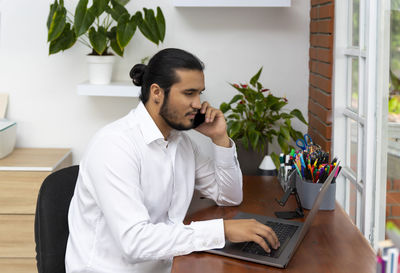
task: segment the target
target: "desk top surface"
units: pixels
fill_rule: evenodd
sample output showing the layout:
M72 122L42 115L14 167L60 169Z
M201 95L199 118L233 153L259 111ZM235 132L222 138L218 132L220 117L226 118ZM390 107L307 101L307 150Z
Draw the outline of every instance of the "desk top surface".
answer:
M64 159L71 155L71 149L51 148L15 148L11 154L4 158L0 160L0 171L47 171L51 172L56 169L58 165L62 163Z
M319 211L308 233L286 268L281 269L217 255L200 252L184 256L175 257L172 270L173 273L188 272L194 273L199 272L228 272L232 273L239 272L279 272L348 272L376 272L375 254L367 241L360 232L353 224L350 219L337 203L334 211ZM245 176L243 185L244 201L239 207L219 207L214 205L212 201L205 199L200 199L200 195L195 195L185 221L185 224L195 220L205 220L219 218L230 219L238 212L241 211L275 217L273 212L293 210L297 207L294 196L290 197L285 207L280 207L274 198L279 198L284 194L275 177L259 176ZM296 221L304 221L303 218Z

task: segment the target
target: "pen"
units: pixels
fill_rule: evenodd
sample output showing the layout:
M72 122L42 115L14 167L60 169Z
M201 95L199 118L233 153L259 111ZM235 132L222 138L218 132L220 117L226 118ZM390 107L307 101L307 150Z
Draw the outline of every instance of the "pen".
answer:
M308 159L308 168L310 172L310 176L312 177L310 177L312 180L313 182L314 179L311 166L310 159L309 157Z
M294 164L295 167L298 172L300 177L302 178L301 172L300 171L297 165L298 164Z
M300 154L301 165L305 168L305 166L306 166L303 158L303 154Z

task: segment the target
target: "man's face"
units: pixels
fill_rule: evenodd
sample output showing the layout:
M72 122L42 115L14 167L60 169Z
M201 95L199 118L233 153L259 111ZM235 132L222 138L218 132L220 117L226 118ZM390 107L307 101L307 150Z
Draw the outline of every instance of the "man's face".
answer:
M159 114L171 128L178 130L190 130L193 126L193 121L197 111L201 108L200 95L205 88L204 85L204 75L202 71L196 70L176 70L175 72L180 80L171 86L168 97L165 97Z

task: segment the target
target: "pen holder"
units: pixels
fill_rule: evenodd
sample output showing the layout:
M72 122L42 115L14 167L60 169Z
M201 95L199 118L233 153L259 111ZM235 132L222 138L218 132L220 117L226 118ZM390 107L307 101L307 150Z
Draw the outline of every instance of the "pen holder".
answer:
M324 183L314 183L310 180L304 180L296 173L296 187L303 209L311 209L318 194L323 184ZM322 201L319 210L334 210L335 208L336 182L329 185L328 189Z

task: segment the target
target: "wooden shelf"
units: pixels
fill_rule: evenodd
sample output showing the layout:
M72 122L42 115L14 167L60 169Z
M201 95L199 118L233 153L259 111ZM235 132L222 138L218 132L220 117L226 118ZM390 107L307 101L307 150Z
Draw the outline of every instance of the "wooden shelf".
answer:
M77 86L77 91L78 95L89 96L97 96L120 97L139 97L140 93L141 87L134 86L132 82L125 81L127 82L113 82L107 85L101 85L91 84L87 82L82 83Z
M174 6L179 7L291 7L291 0L174 0Z

